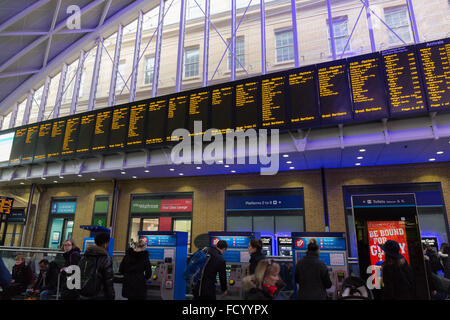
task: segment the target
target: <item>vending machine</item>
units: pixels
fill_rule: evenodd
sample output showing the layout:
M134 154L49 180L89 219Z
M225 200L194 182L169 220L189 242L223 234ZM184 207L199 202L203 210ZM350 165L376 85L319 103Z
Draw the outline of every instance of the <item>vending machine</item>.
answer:
M260 239L260 233L246 232L209 232L210 244L211 246L215 246L219 240L225 240L228 245L227 249L223 255L227 265L228 296L224 297L224 299L237 300L243 299L242 280L243 278L248 275L248 271L250 256L248 252L248 246L251 239Z
M336 232L296 232L292 234L293 247L292 245L294 270L299 260L306 255L308 243L310 239L315 238L319 247L319 259L323 261L327 266L332 283L332 287L327 290L328 297L331 299L337 299L339 296L343 281L348 275L346 240L344 233ZM297 299L297 284L294 287L294 294Z
M147 245L146 249L149 253L149 257L152 268L152 273L151 277L147 283L148 287L147 296L149 300L185 300L186 296L186 282L183 277L183 273L186 267L187 257L188 232L164 231L142 231L138 233L139 240L143 239Z

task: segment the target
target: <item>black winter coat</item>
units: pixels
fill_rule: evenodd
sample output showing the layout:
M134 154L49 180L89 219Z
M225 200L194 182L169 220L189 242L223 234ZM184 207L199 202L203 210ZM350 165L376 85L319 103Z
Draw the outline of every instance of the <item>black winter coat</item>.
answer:
M94 245L87 248L84 254L86 259L96 259L97 267L97 280L100 284L100 289L96 296L90 299L99 300L114 300L115 294L113 283L114 274L113 269L112 260L109 256L105 248Z
M400 265L383 263L382 268L383 294L383 300L410 300L414 298L414 280L413 271L409 264L405 263Z
M36 281L36 282L33 287L34 290L56 290L57 288L58 274L59 272L58 267L55 262L50 262L48 269L48 270L44 271L40 271L40 272Z
M205 267L202 279L198 283L194 290L194 297L201 299L216 299L216 279L218 273L222 292L227 291L226 267L226 263L224 259L216 247L209 247L208 252L211 256L208 262Z
M256 267L259 262L260 261L266 258L266 256L263 252L259 251L256 252L251 254L249 262L250 263L249 268L249 273L250 275L255 273Z
M64 267L67 267L71 265L78 265L81 258L80 249L76 247L68 251L63 253L63 255L65 262Z
M152 273L148 250L137 252L133 248L129 248L119 267L119 273L124 275L122 292L122 296L129 298L145 299L147 290L146 282L150 277Z
M78 291L76 290L69 290L67 287L67 274L62 270L60 281L61 297L64 300L75 300L79 298ZM64 261L64 268L68 267L72 265L78 265L81 258L80 248L75 247L69 251L63 253Z
M308 254L297 262L295 270L295 282L299 284L298 299L303 300L327 300L327 294L326 290L332 286L327 267L324 262L320 260L318 256L312 254Z

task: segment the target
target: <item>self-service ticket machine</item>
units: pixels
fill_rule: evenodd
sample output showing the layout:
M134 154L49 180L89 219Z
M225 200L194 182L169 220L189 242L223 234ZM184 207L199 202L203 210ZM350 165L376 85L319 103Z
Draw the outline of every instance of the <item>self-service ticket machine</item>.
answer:
M210 244L211 246L215 246L219 240L224 240L227 242L228 246L223 256L226 262L227 266L228 294L224 299L237 300L243 299L242 280L243 278L248 275L248 269L250 257L247 249L251 239L260 239L260 233L246 232L209 232Z
M152 275L149 281L147 282L148 286L147 297L151 300L185 300L186 288L186 282L183 277L183 273L186 268L188 233L186 232L157 231L153 232L149 231L142 231L138 233L139 239L144 239L147 244L146 250L149 252L149 257L152 267Z
M106 232L110 234L110 229L99 226L93 225L81 225L80 228L83 229L90 231L90 236L83 239L83 242L82 253L84 253L88 246L95 245L95 237L98 233L102 232ZM111 258L113 257L114 245L114 238L110 238L110 241L107 249L108 253Z
M327 290L328 295L330 299L337 299L339 296L343 281L347 277L348 273L346 242L345 234L337 232L296 232L292 234L293 246L292 244L294 271L297 262L306 255L307 247L308 243L311 238L315 238L319 246L319 258L327 265L330 277L333 284L331 288ZM297 299L297 284L294 287L294 294Z

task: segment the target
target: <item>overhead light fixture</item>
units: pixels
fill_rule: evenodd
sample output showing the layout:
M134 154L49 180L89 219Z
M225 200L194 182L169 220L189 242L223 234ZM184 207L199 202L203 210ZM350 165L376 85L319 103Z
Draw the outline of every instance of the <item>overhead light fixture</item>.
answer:
M94 181L95 181L95 178L92 178L89 180Z
M231 173L236 173L236 171L235 170L231 170Z
M80 174L78 174L78 177L82 177L82 175Z
M289 167L290 171L291 170L295 169L295 167Z
M444 153L444 151L438 151L437 154L440 155Z
M195 168L199 170L202 168L198 166Z
M175 169L173 168L168 169L171 171L175 171Z
M434 158L430 158L429 161L433 162L433 161L437 160Z
M127 173L125 171L121 171L122 176L123 175Z
M56 181L52 181L55 183L59 182L55 180Z
M229 168L227 167L231 167L228 165L224 165L224 167Z
M146 173L151 172L148 170L143 171Z
M26 184L24 182L20 182L21 186L22 185Z
M359 152L366 152L366 149L359 149Z
M360 166L362 164L360 163L355 163L356 166Z
M292 164L292 161L288 161L285 163L289 164Z
M183 173L179 173L180 177L181 176L185 175Z
M288 158L290 156L287 154L283 154L284 159L285 158Z
M138 177L136 176L132 176L133 179L136 179Z
M44 177L40 178L43 180L46 180L46 178Z
M65 178L63 176L59 176L60 180L61 179Z
M222 164L224 162L222 160L218 160L217 163Z
M358 160L362 160L364 158L362 156L358 156L357 158Z

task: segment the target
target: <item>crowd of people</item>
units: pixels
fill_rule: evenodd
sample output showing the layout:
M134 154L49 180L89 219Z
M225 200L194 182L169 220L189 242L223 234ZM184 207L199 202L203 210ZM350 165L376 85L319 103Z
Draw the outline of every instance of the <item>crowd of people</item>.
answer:
M64 266L60 266L43 258L39 263L39 276L35 276L30 266L26 264L24 255L17 255L9 279L6 268L0 258L0 285L3 289L0 299L9 300L19 295L23 295L24 299L37 299L44 300L60 291L61 300L115 300L113 264L107 250L110 239L109 233L98 233L95 238L95 245L88 247L83 255L71 238L63 243ZM280 264L264 254L262 240L252 239L247 249L250 256L247 274L243 279L243 299L248 300L277 300L280 292L287 284L280 277ZM384 262L379 266L381 278L382 298L388 300L405 300L414 299L415 283L413 270L401 253L399 243L388 239L384 244L379 246L384 253ZM294 273L298 300L328 300L327 289L331 288L332 284L326 264L319 258L320 249L316 239L309 239L306 254L297 262ZM119 273L123 275L122 296L130 300L145 300L147 292L146 282L153 274L145 241L140 240L128 249L119 267ZM222 296L228 295L228 286L226 276L226 262L223 255L227 248L227 241L221 240L215 245L204 249L209 258L202 268L201 276L192 289L194 300L216 300L216 283L218 277ZM437 300L448 298L450 282L449 244L443 243L439 252L424 244L423 249L426 275L431 298ZM81 289L70 288L68 278L72 273L71 266L78 265L83 271L81 275Z

